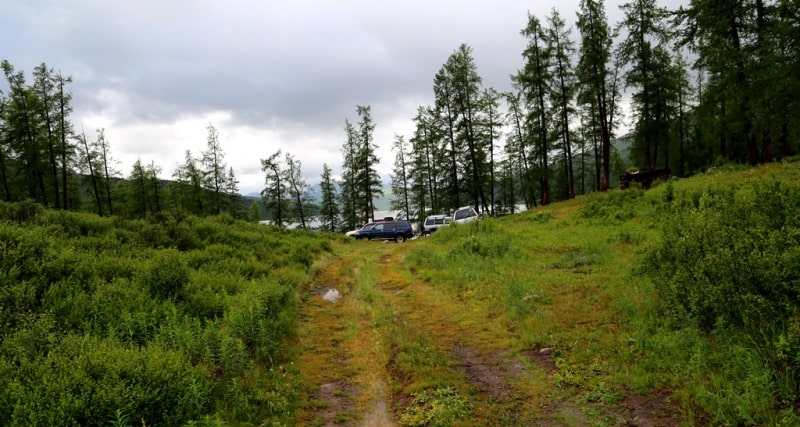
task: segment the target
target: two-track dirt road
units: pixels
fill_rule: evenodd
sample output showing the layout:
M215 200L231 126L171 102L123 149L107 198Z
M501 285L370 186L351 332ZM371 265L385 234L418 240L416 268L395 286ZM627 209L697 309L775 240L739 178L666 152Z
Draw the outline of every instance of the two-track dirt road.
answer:
M414 241L401 244L369 242L358 242L347 255L324 263L304 290L298 328L299 370L304 382L303 403L298 416L298 425L319 426L470 425L514 425L569 426L593 425L591 411L605 412L608 425L677 426L657 397L645 400L632 396L612 408L583 405L574 392L559 386L553 378L558 371L551 349L531 348L520 350L512 331L489 318L477 320L457 298L421 279L403 262ZM424 393L431 390L445 391L446 396ZM452 405L449 410L436 407L436 398L441 405Z

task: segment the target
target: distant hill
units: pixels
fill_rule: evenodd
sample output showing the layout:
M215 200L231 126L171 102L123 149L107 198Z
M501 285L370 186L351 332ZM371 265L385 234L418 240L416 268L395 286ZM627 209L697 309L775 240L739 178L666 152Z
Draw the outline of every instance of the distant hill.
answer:
M390 188L384 188L384 196L376 198L373 202L376 210L386 211L390 209L391 199L393 195ZM320 185L318 184L311 187L309 191L309 196L315 203L319 203L322 198ZM246 195L242 195L243 199L248 200L247 206L253 202L261 201L261 194L253 192Z

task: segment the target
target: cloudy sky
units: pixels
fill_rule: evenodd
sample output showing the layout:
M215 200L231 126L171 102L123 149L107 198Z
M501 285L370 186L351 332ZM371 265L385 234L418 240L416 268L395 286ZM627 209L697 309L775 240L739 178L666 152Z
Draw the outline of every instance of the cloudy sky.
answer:
M136 159L162 167L162 178L169 178L188 149L196 156L206 149L207 125L212 124L218 129L226 163L234 169L242 194L259 193L264 181L260 160L281 149L301 160L308 183L318 182L323 163L340 172L344 119L357 123L356 105L371 105L382 173L389 173L394 156L389 148L396 133L410 138L417 107L433 104L432 79L451 53L463 42L470 46L485 87L510 91L510 76L521 67L525 39L518 33L526 25L529 12L544 21L554 6L572 26L579 0L551 2L511 0L408 1L396 2L349 0L329 1L289 0L0 0L0 59L6 59L18 70L24 71L30 83L32 69L42 62L72 78L72 123L94 140L96 128L104 128L119 170L127 177ZM622 17L615 0L605 6L612 26ZM1 81L0 87L5 93L8 83Z

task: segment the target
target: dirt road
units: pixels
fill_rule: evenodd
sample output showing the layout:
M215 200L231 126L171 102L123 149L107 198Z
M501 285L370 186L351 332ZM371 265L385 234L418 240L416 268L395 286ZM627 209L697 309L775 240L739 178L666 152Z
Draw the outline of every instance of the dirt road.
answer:
M610 425L663 426L677 425L656 398L644 400L630 396L612 407L589 405L579 391L563 383L554 349L528 348L515 341L515 332L490 318L477 318L466 311L467 307L451 294L420 279L404 261L413 241L402 244L359 242L348 255L325 263L304 290L298 327L299 369L304 382L304 401L298 416L298 425L324 426L465 425L524 425L567 426L596 425L598 410Z

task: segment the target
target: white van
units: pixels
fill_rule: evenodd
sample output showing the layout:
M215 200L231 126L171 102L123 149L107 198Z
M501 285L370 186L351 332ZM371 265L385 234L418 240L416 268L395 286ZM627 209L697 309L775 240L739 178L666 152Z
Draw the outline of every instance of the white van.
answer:
M452 218L446 215L429 215L425 220L423 224L423 235L429 235L437 230L438 228L449 225L452 221Z

